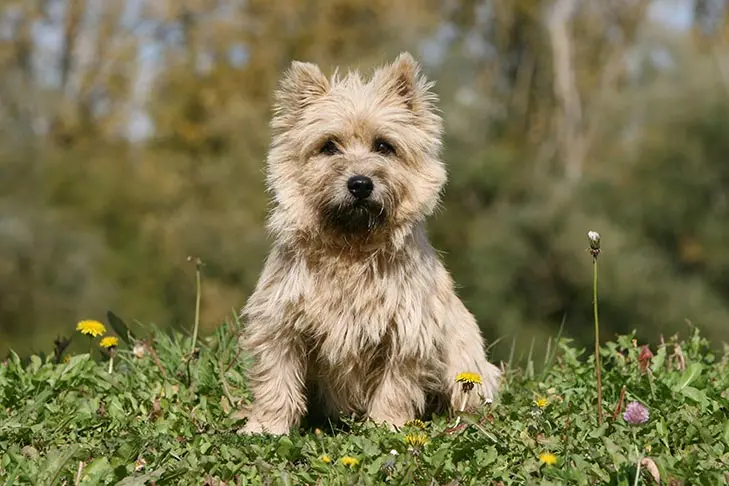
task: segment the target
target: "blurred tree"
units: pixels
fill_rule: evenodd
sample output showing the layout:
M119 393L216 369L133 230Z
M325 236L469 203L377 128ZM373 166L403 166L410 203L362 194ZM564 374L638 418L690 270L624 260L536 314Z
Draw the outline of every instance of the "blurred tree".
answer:
M400 2L353 0L226 0L101 2L92 0L53 0L36 3L5 0L0 3L0 256L0 351L49 348L56 333L71 334L76 319L102 316L108 307L130 320L190 328L194 306L194 268L185 259L192 254L204 260L203 327L208 331L241 306L257 278L269 243L262 227L268 202L263 177L272 89L292 58L317 62L328 72L341 65L367 70L406 49L420 57L429 76L436 80L447 128L445 153L451 178L440 214L429 225L436 246L443 251L465 301L478 317L489 339L518 336L517 348L526 353L532 340L541 344L564 321L567 334L587 343L591 340L590 259L584 251L588 229L602 232L605 250L601 259L601 324L606 337L635 328L649 341L683 328L687 318L718 339L727 339L729 260L721 248L729 230L724 190L729 174L722 163L729 126L728 2L694 0L691 29L673 31L654 17L666 0L621 0L613 2L579 2L571 0L404 0ZM506 357L509 345L498 347L496 357Z

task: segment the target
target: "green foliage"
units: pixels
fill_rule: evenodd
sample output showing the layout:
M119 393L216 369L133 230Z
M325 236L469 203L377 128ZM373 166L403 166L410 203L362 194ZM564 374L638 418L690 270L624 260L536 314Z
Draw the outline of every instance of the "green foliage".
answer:
M632 333L602 346L604 368L603 381L607 420L601 428L596 425L593 358L567 339L559 339L549 353L546 367L535 375L533 363L509 369L500 398L480 410L462 413L458 427L453 418L440 417L393 432L366 422L351 421L324 431L305 427L282 438L238 436L234 431L241 425L230 402L247 397L243 375L246 360L235 356L239 324L229 321L203 342L200 354L192 359L186 354L191 342L178 334L152 333L145 341L149 346L141 357L123 343L117 353L118 365L112 374L87 354L74 355L58 364L34 355L23 361L15 354L0 365L0 409L6 411L0 420L0 479L7 484L74 484L111 484L222 484L419 484L498 484L633 484L637 464L644 455L654 461L664 483L674 479L697 485L723 484L729 463L729 356L718 357L697 330L685 341L672 340L655 350L655 355L645 362ZM635 400L651 409L648 423L631 426L613 409ZM552 466L539 462L541 453L552 453L558 461ZM359 461L349 467L341 462L347 456ZM641 467L645 485L650 481L646 468Z

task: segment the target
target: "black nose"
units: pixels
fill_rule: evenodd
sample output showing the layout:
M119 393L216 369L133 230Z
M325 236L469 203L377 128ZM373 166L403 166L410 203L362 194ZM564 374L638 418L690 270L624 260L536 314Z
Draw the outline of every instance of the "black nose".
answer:
M360 199L365 199L370 196L374 188L373 182L370 178L365 176L358 175L350 178L347 182L347 186L349 191L355 198Z

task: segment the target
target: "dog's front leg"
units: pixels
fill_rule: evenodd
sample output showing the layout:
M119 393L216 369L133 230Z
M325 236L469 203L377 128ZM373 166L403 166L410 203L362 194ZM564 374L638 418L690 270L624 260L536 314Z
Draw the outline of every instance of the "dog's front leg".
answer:
M389 363L384 371L382 379L379 385L375 390L370 402L368 412L368 417L378 424L385 424L391 427L401 427L408 421L414 419L418 415L422 413L425 405L425 393L411 370L408 366L403 364Z
M245 414L249 420L238 433L268 433L276 435L287 434L293 426L297 426L306 409L306 400L304 379L306 372L306 354L301 337L293 333L271 333L271 327L252 322L249 326L250 333L244 344L244 349L253 356L254 363L249 373L249 386L253 393L254 400Z
M488 361L483 343L483 339L474 317L470 314L459 300L454 296L451 301L451 307L448 312L449 332L444 339L446 374L443 378L450 397L450 407L452 412L465 408L478 407L486 400L494 399L498 392L501 373L500 369ZM457 375L466 372L477 373L481 383L473 386L471 390L465 389L462 384L456 382Z

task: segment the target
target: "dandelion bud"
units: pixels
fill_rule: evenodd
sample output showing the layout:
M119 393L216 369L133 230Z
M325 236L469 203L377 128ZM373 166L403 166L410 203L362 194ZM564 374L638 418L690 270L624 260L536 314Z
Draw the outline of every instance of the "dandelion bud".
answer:
M591 250L600 250L600 236L598 232L593 231L589 231L587 234L590 245Z
M601 247L600 242L600 234L594 231L588 231L587 235L590 247L588 250L595 259L599 256Z

